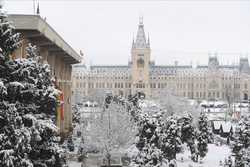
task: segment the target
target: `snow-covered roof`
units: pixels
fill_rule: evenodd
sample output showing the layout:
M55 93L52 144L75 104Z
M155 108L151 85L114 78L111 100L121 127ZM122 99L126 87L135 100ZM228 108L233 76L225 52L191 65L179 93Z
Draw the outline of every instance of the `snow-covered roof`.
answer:
M127 70L131 68L127 65L94 65L90 66L90 68L91 70L96 69L122 69Z
M228 104L224 101L215 101L214 104L216 106Z
M84 64L78 63L80 64L75 64L71 66L74 68L86 68L86 65Z
M225 113L219 112L221 113L217 113L213 112L214 113L207 113L208 120L214 121L219 120L221 120L225 118Z
M218 67L221 69L235 69L240 67L237 65L219 65ZM198 65L197 67L198 69L201 68L208 68L208 65Z
M227 107L228 103L227 105L227 102L223 101L209 101L203 100L200 104L200 106L212 107L210 109L211 111L215 111L213 107L218 108L223 108Z
M226 133L230 132L231 128L232 128L232 124L229 122L222 122L221 126L223 131L224 132L228 132Z
M177 69L179 68L182 69L188 68L186 69L189 69L193 67L190 65L153 65L152 67L156 69L158 68L159 69L174 69L172 68Z
M219 130L221 125L221 122L223 121L213 121L213 126L215 130Z
M225 131L226 133L230 132L231 128L233 128L233 126L231 122L227 121L213 121L214 128L215 130L219 130L221 127L224 133Z
M110 75L114 74L112 75L120 75L118 76L123 75L130 76L131 74L131 68L128 67L130 66L122 65L115 65L117 66L109 65L104 65L104 66L102 65L98 66L100 65L96 65L94 66L90 66L90 69L88 70L89 74L101 74L102 76L106 74Z
M154 65L150 66L150 74L157 74L172 75L177 73L177 71L180 71L178 70L182 71L186 69L192 69L192 66L185 65L181 66L181 65L176 66L172 65Z

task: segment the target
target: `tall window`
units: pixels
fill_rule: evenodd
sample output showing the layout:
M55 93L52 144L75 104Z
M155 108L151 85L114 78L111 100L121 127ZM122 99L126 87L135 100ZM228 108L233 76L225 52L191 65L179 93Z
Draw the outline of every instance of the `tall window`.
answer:
M140 68L144 68L144 64L145 64L143 59L141 58L137 60L137 67Z

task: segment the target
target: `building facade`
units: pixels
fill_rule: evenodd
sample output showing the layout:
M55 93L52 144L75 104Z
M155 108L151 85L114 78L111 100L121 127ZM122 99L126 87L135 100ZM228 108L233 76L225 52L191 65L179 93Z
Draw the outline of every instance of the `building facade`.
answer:
M60 118L57 118L57 125L60 129L60 133L66 133L70 131L72 127L71 99L71 86L72 84L71 79L72 69L72 65L81 62L81 56L73 50L69 44L65 42L61 36L43 19L38 15L9 15L8 19L13 22L17 32L19 32L21 36L21 47L14 52L12 56L14 58L26 58L26 48L29 43L36 45L39 54L42 58L43 63L46 63L50 65L51 75L55 78L56 82L57 88L61 90L63 94L62 109L63 107L64 116Z
M75 100L79 100L83 97L92 95L99 92L110 91L116 94L127 96L128 95L140 91L145 93L147 97L153 97L157 96L165 91L171 92L172 94L192 99L203 100L219 99L224 100L248 100L250 93L250 70L248 58L240 58L240 63L237 65L220 65L216 54L208 56L208 65L204 66L198 66L195 68L190 65L179 66L177 62L173 65L156 65L151 59L151 51L149 38L146 38L143 22L140 20L137 33L136 40L132 42L131 55L131 62L128 62L128 65L120 66L98 66L96 65L88 67L84 65L77 65L73 66L73 91Z

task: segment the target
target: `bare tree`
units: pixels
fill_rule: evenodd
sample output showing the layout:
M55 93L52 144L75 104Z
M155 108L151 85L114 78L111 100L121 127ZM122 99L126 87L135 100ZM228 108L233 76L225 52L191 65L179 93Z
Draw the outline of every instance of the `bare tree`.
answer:
M106 89L100 89L98 90L92 90L88 95L88 96L83 97L83 101L94 101L98 103L98 105L102 106L101 105L103 104L105 97L106 92L110 91Z
M231 104L233 103L234 99L233 89L232 89L231 85L227 85L224 89L225 89L225 98L228 104L229 108L231 108Z
M193 116L194 120L197 120L198 117L200 112L200 109L198 105L192 105L188 99L178 96L174 95L174 94L167 90L165 90L161 92L158 97L154 99L160 106L161 110L165 111L166 115L165 113L166 116L177 115L182 116L186 114L190 114Z
M87 141L86 139L84 144L91 145L95 145L100 152L102 152L106 160L106 166L110 166L111 157L111 153L114 151L120 151L127 148L131 145L135 138L136 133L137 135L137 130L134 122L130 115L126 112L126 108L113 102L107 107L105 105L104 108L103 113L96 118L90 128L86 135L89 136Z

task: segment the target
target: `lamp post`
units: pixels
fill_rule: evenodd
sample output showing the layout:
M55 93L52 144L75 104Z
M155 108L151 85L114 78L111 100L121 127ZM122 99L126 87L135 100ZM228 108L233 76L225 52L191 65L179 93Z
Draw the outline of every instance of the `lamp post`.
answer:
M111 157L110 150L109 150L111 146L111 140L110 142L111 132L111 117L110 108L109 110L108 108L112 101L113 97L111 93L106 93L106 97L105 98L103 112L106 112L106 109L108 109L108 134L107 133L108 137L108 145L106 157L108 162L108 167L112 166L111 165Z
M236 87L235 78L236 72L234 68L233 75L233 114L235 114L235 93L236 95L235 90L235 85Z

